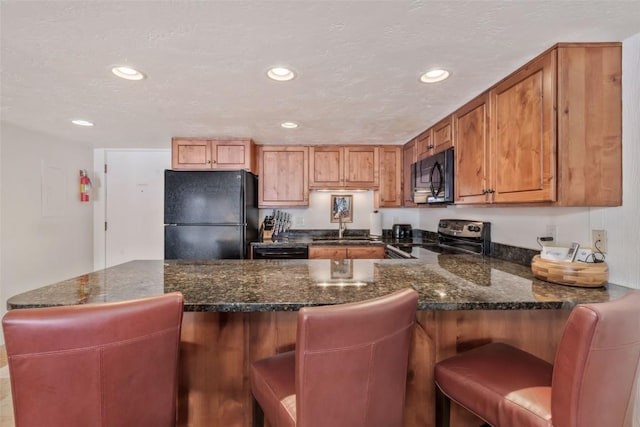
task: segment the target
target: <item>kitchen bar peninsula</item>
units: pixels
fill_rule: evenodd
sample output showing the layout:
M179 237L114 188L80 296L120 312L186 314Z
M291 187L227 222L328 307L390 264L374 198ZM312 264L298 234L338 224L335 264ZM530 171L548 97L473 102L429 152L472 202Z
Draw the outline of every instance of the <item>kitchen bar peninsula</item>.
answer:
M419 294L417 321L412 348L407 388L405 426L434 426L434 406L433 363L456 353L493 340L506 341L552 362L561 330L571 308L577 303L606 301L619 298L630 289L613 285L596 289L572 288L535 280L527 267L490 258L467 255L443 255L421 250L419 260L238 260L186 261L134 261L47 286L12 297L7 304L10 309L118 301L180 291L185 296L185 312L182 334L178 412L179 425L202 426L251 426L251 397L248 378L248 367L253 360L295 348L296 310L304 306L345 303L380 296L405 287L413 287ZM452 425L475 425L471 416L455 408L452 412Z

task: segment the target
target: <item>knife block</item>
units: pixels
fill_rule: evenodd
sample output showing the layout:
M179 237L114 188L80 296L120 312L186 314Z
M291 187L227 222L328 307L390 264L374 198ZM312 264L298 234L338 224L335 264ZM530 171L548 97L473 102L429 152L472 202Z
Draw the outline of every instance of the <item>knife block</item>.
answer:
M273 231L272 229L263 229L262 234L262 242L268 241L272 241Z

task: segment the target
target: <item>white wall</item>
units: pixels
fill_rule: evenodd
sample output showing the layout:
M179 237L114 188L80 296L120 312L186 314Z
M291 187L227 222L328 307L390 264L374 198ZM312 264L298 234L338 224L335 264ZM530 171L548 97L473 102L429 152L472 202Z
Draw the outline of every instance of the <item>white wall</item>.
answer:
M635 288L640 288L640 32L623 42L623 77L622 81L623 91L623 206L614 208L591 209L591 223L608 231L608 243L610 255L608 261L611 273L611 281Z
M0 161L0 228L2 237L0 241L0 286L1 292L0 311L3 315L6 310L6 300L13 295L92 271L93 255L92 203L80 203L79 198L79 169L86 169L91 173L93 161L93 151L86 146L53 139L48 136L2 123L0 127L0 140L2 155ZM43 195L47 201L43 202Z

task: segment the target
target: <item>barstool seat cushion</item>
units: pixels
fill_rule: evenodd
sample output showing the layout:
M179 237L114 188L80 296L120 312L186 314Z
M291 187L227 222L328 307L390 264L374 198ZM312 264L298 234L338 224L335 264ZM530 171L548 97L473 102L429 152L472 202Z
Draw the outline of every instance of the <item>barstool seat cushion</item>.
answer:
M268 420L277 420L274 425L296 427L295 369L295 352L291 351L260 360L252 364L251 371L251 385L252 391L257 401L261 402L262 409Z
M442 391L446 395L492 425L503 425L523 427L534 427L551 426L551 390L553 366L545 361L525 352L503 343L490 343L450 358L437 364L435 370L435 381Z

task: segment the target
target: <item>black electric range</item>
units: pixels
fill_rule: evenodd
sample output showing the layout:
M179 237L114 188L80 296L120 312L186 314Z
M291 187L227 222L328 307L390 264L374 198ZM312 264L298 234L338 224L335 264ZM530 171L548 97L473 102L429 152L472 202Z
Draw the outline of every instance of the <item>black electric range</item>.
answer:
M402 253L410 255L415 247L419 247L442 254L454 254L465 253L479 255L490 255L491 249L491 224L488 222L454 219L443 219L439 221L437 237L437 241L415 243L411 239L404 240L399 239L390 243L390 245L398 249L401 253L388 253L389 257L402 258Z

